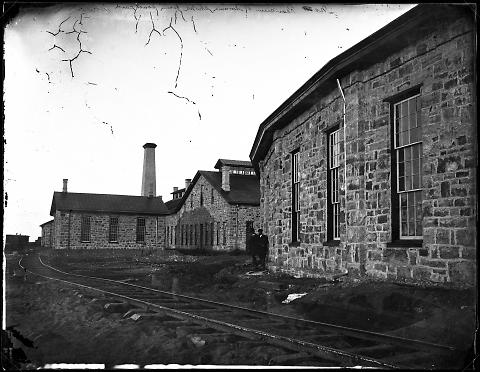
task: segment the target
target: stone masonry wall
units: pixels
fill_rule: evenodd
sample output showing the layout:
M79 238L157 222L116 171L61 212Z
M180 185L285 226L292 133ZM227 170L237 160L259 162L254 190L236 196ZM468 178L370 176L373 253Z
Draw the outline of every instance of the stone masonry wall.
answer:
M342 127L343 101L337 89L325 93L316 105L296 117L290 124L274 133L273 143L264 160L260 162L261 182L261 221L271 241L270 260L272 269L308 276L318 276L347 270L351 273L395 280L407 280L475 284L476 238L476 153L473 25L469 19L460 17L454 22L435 22L421 30L417 41L363 70L356 71L340 79L346 99L347 198L341 190L340 243L336 246L326 245L327 131L336 126ZM392 129L390 103L383 100L418 85L420 90L423 154L423 243L419 246L392 246L391 191L391 141ZM299 147L300 193L300 244L291 244L291 152ZM342 186L345 161L341 160L340 181ZM339 135L343 139L343 128Z
M41 245L42 247L51 248L53 245L54 224L54 222L53 221L51 222L46 224L42 226L42 230Z
M246 221L254 221L259 222L259 206L237 206L229 204L220 194L204 177L200 176L190 194L177 214L168 216L165 223L170 232L176 235L176 245L174 235L167 247L169 248L196 249L200 248L218 250L223 250L246 249L245 242ZM200 196L203 185L203 205L200 205ZM213 245L211 236L212 232L212 222L213 224ZM199 231L202 224L203 233ZM213 204L212 201L212 191L213 193ZM199 241L202 235L203 240Z
M164 238L165 216L113 214L66 212L57 211L55 216L56 226L58 225L55 249L98 249L107 248L130 249L152 249L161 248L165 245ZM81 219L83 215L90 216L90 242L81 242ZM109 242L109 217L118 217L118 242ZM136 231L137 217L141 217L145 218L145 242L136 242Z

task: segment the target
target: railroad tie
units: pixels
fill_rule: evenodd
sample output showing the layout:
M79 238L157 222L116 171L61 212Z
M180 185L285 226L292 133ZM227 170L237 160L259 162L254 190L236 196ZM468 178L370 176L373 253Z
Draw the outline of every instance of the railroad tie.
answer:
M393 355L387 358L382 359L393 364L397 364L408 363L412 365L420 367L419 363L425 362L429 362L434 361L439 359L433 355L424 351L419 351L415 352L408 352L403 354Z
M339 336L335 334L319 334L318 331L303 331L294 335L294 337L298 337L302 339L315 341L318 342L333 340L338 339Z
M309 359L313 356L309 354L304 352L299 352L297 353L290 354L284 355L279 355L275 356L270 359L270 363L274 363L278 364L279 363L283 363L291 361L298 361L304 359Z
M386 355L386 353L384 352L390 353L394 352L397 350L398 352L398 346L386 344L380 344L376 345L361 347L351 348L344 350L350 353L358 354L363 355L368 355L366 356L373 354L378 357L380 355Z

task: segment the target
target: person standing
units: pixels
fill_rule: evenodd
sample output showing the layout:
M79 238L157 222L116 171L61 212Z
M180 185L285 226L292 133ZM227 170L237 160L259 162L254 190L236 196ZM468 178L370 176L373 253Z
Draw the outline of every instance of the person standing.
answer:
M259 228L258 233L257 241L258 247L258 254L260 261L260 266L262 270L266 270L266 258L268 254L269 249L269 245L268 236L263 234L263 230Z
M257 245L258 247L258 236L255 232L254 230L253 230L247 241L247 252L252 258L252 266L255 267L257 266L257 262L256 255L258 250Z

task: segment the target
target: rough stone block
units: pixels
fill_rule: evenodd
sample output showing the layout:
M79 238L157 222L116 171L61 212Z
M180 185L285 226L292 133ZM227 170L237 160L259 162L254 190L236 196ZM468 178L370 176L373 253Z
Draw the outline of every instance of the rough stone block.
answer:
M443 259L450 259L459 258L459 248L457 247L447 246L449 247L439 247L439 257Z
M402 248L385 248L383 251L383 262L385 262L391 264L395 263L398 264L407 264L409 263L407 255L407 248L400 247Z
M398 267L397 268L397 278L402 279L411 279L412 277L412 270L410 267L406 266L400 266Z
M412 270L412 275L413 279L419 280L422 281L430 281L432 272L431 273L431 269L422 267L413 267Z
M476 269L474 261L458 261L456 262L449 262L448 267L449 277L451 282L458 283L462 283L467 285L472 286L476 284Z
M455 235L455 241L456 245L466 246L464 247L473 246L474 244L474 240L475 234L471 231L464 229L460 229L462 230L456 230Z

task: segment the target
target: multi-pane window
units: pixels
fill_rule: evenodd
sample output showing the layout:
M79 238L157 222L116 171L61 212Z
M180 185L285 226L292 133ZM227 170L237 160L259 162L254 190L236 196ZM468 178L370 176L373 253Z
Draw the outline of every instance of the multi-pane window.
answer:
M118 217L110 217L109 222L109 242L118 242Z
M91 226L90 216L82 216L81 221L81 241L84 242L90 242L90 238Z
M200 206L203 206L204 201L203 190L203 185L201 185L200 196Z
M209 224L207 223L205 223L205 239L204 243L206 247L208 245L209 237Z
M145 218L139 217L137 218L136 231L136 241L139 242L145 242L146 229Z
M220 243L220 222L217 222L216 238L216 245L219 245Z
M223 222L223 243L225 246L227 241L226 232L226 222Z
M422 155L420 101L420 96L417 95L394 104L394 141L396 156L397 189L399 217L399 237L406 239L415 239L422 238L423 232L422 225Z
M197 229L198 224L195 224L194 231L194 241L196 247L197 244L197 231L198 227Z
M299 233L300 207L299 203L300 183L299 160L299 154L298 150L292 153L292 218L291 225L292 229L291 234L292 238L292 242L297 242L299 238Z
M214 202L214 190L212 186L211 193L211 203L213 206Z
M340 184L339 175L340 165L341 149L340 130L338 129L328 133L328 175L327 179L328 185L327 226L327 240L336 240L340 239Z
M214 224L212 221L210 225L210 231L211 229L210 234L211 232L210 239L210 245L213 246L214 244Z

